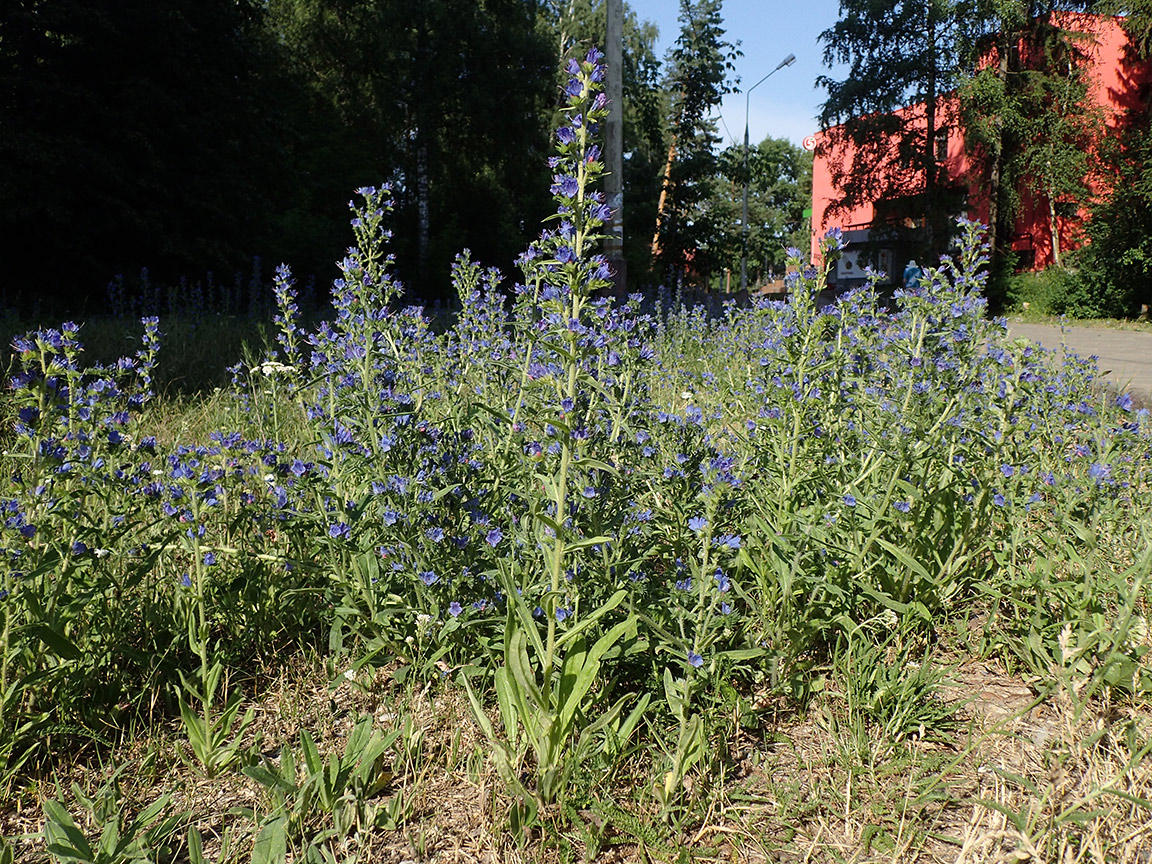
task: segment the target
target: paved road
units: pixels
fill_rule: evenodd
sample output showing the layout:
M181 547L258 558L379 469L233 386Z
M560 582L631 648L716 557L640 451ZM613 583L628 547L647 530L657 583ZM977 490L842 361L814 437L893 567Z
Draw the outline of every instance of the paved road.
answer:
M1063 343L1080 356L1096 355L1101 373L1112 384L1120 390L1127 390L1142 406L1152 406L1152 331L1145 332L1077 327L1068 327L1062 332L1058 326L1052 326L1009 322L1009 335L1015 338L1027 338L1040 344L1046 348L1059 351Z

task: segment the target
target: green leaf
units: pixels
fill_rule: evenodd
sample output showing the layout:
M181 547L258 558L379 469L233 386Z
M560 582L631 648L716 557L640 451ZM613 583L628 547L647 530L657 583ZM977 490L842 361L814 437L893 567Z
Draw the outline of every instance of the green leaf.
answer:
M261 784L270 789L276 789L288 794L294 793L297 787L278 773L271 770L265 765L250 765L242 768L242 773Z
M673 716L680 717L682 713L685 702L684 697L681 692L684 681L674 680L671 668L666 666L664 670L663 681L666 701Z
M268 823L263 827L258 835L253 848L251 859L251 864L285 864L287 850L286 817L281 816Z
M82 659L83 654L79 648L59 630L47 624L43 624L29 629L58 656L67 660L77 661Z
M508 638L509 642L506 654L506 665L516 686L514 690L518 701L530 703L532 708L541 713L549 713L550 707L545 701L529 662L524 631L518 627ZM521 720L527 719L522 715ZM546 675L550 670L545 670Z
M718 652L718 656L737 662L755 659L764 656L768 653L766 649L758 648L753 648L749 649L736 649Z
M169 806L172 798L171 793L164 793L136 817L125 832L127 834L134 834L139 830L152 824Z
M490 721L472 687L468 677L462 673L457 677L465 689L472 709L473 715L484 734L491 741L496 739L495 731ZM505 670L497 670L498 675Z
M587 457L583 457L573 464L581 469L595 469L609 474L615 476L619 476L619 469L605 462Z
M628 592L624 589L620 589L588 615L582 617L578 623L557 637L557 646L559 647L578 637L586 630L607 614L619 606L628 597Z
M578 651L574 658L572 672L574 676L566 697L560 708L561 727L566 730L571 727L576 712L585 708L584 699L598 676L603 655L615 645L623 635L636 628L636 619L632 616L621 622L599 638L592 648L586 655ZM566 662L564 676L570 674Z
M496 669L495 676L495 687L499 709L507 738L512 749L516 750L519 724L515 708L516 701L512 688L515 686L506 667Z
M45 832L48 852L62 858L86 862L95 860L94 851L86 837L76 825L70 814L61 803L53 799L47 799L42 806L46 817Z
M190 704L180 697L178 702L183 724L191 746L196 756L203 761L210 750L208 733L205 728L205 721Z
M309 779L322 775L325 767L319 755L316 744L307 729L301 729L300 736L302 754Z
M895 557L910 570L926 582L932 582L931 576L921 563L911 556L904 550L881 537L877 537L875 542Z
M596 536L566 543L565 547L567 551L576 551L598 545L612 542L615 538L608 536Z
M460 484L452 484L437 491L433 496L430 503L435 503L452 493L460 487Z

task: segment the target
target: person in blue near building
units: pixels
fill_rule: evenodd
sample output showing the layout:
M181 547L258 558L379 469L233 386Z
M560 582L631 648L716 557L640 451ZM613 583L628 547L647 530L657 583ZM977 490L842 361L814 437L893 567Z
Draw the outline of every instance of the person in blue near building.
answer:
M915 260L914 258L908 262L903 274L903 285L906 290L910 290L919 286L920 280L923 274L921 269Z

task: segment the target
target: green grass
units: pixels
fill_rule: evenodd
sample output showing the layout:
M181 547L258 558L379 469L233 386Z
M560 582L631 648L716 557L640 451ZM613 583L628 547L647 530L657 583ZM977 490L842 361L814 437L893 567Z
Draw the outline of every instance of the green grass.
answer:
M373 717L376 727L396 734L376 767L384 781L370 803L380 822L340 853L333 813L299 798L289 841L337 853L337 860L669 861L1141 861L1152 843L1148 804L1152 797L1152 706L1145 697L1086 696L1073 668L1044 685L1021 667L1013 673L996 661L983 661L966 617L987 614L976 604L957 610L957 627L933 643L886 633L882 620L817 665L811 699L793 704L770 690L731 689L706 722L707 757L687 778L685 799L671 817L661 814L645 790L658 781L665 748L675 729L650 719L607 784L588 775L529 836L516 838L501 826L510 800L486 755L488 746L459 689L447 678L399 680L395 664L370 664L351 672L325 653L292 653L266 665L260 676L239 683L259 719L244 735L248 766L299 751L302 729L315 739L321 760L336 760L357 717ZM0 809L0 832L20 862L56 861L37 838L43 813L71 813L79 831L95 839L116 819L127 832L135 815L168 793L181 818L135 826L152 861L184 861L194 833L208 861L253 862L276 797L267 786L238 771L205 782L189 764L187 743L156 704L157 717L32 766L12 788ZM232 422L230 401L220 394L162 399L145 418L145 424L185 441Z

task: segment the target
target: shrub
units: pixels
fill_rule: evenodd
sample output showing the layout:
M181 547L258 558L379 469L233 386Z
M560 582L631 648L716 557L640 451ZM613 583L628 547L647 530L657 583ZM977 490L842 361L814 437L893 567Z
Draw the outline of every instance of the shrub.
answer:
M1067 314L1073 317L1089 317L1072 315L1065 307L1078 289L1078 274L1063 268L1052 267L1043 271L1014 274L1008 281L1006 296L1006 311L1019 313L1026 310L1030 313L1041 315L1054 315Z

